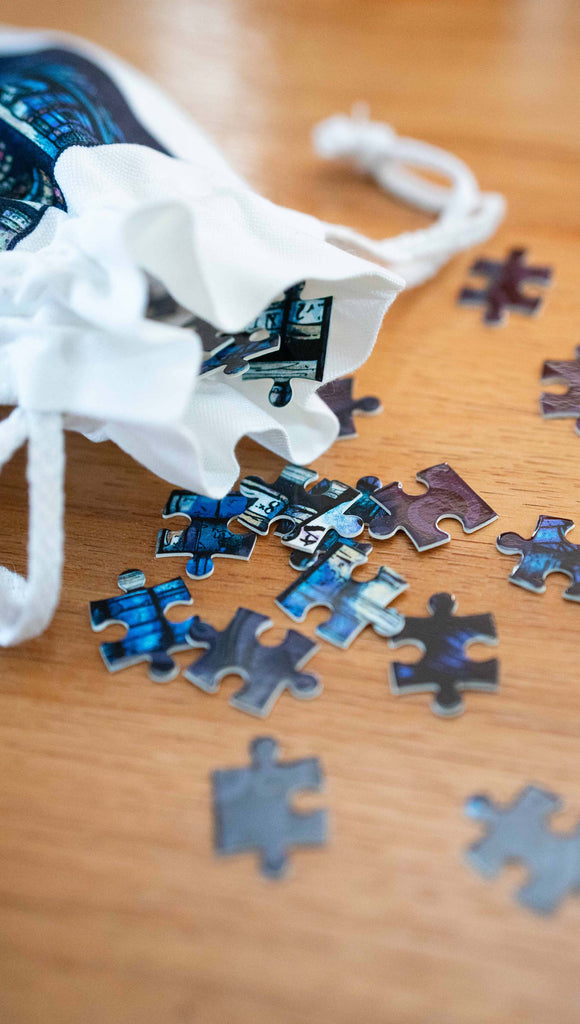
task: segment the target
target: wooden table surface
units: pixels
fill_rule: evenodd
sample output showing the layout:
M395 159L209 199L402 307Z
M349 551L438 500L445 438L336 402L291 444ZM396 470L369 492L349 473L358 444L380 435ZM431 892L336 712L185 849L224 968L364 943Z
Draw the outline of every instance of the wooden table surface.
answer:
M411 584L396 606L418 616L433 591L455 591L461 613L495 613L503 678L499 695L469 694L464 717L441 721L429 711L429 695L396 699L386 685L389 661L417 657L411 647L395 654L369 629L345 653L324 643L311 665L324 678L323 696L307 704L284 694L266 723L238 713L227 702L239 680L229 679L213 699L179 679L164 687L150 684L143 665L113 676L105 671L88 623L88 599L114 594L117 572L129 565L142 566L151 584L183 570L183 562L155 562L152 551L169 487L111 445L68 437L66 570L60 611L45 636L0 656L0 1019L7 1024L352 1024L577 1024L580 993L580 899L570 898L554 918L536 918L511 899L525 872L514 866L487 884L463 861L463 850L480 832L461 812L465 797L481 790L504 802L531 780L561 795L567 808L555 828L570 828L580 817L580 609L562 598L563 576L552 577L542 597L507 584L513 561L497 553L494 541L501 529L529 535L540 512L580 519L577 482L580 446L572 421L542 421L538 413L539 371L544 358L570 358L580 338L580 195L578 114L580 12L572 0L384 2L241 0L95 2L4 0L6 22L61 28L89 36L152 75L206 127L238 170L270 199L382 237L427 223L422 217L387 200L372 184L314 158L308 136L313 123L362 99L402 133L447 147L468 161L485 188L504 192L510 205L505 225L479 253L501 257L510 246L525 246L532 262L553 265L556 279L538 319L512 316L505 328L486 329L478 312L454 303L475 253L460 255L432 282L399 298L387 316L374 354L358 375L358 391L382 396L384 415L359 422L358 439L336 444L314 467L353 484L364 471L413 487L415 471L447 459L498 511L500 521L469 537L451 520L452 543L419 556L402 534L374 550L362 578L387 561ZM291 876L280 884L266 884L250 854L225 860L213 856L209 776L212 769L246 763L248 741L263 733L277 737L287 758L318 755L327 775L326 791L299 803L330 808L332 840L324 849L295 851ZM222 628L239 603L273 616L272 644L290 624L272 601L293 577L275 537L259 541L251 563L220 562L212 578L192 586L197 612ZM1 560L23 569L27 510L21 452L0 481ZM281 461L246 441L238 448L242 470L274 478ZM311 612L303 629L310 637L326 612Z

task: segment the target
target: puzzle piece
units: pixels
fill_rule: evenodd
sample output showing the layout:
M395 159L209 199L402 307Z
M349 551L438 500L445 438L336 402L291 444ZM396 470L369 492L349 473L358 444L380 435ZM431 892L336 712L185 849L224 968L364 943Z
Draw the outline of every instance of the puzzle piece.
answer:
M278 533L286 544L306 552L313 551L330 529L335 529L341 536L352 537L357 535L363 530L363 523L359 518L350 514L350 507L359 497L359 491L338 481L321 480L307 492L304 485L316 479L317 475L314 471L288 464L277 479L271 484L267 484L259 477L246 477L240 483L240 491L248 500L248 507L238 518L239 523L265 536L273 522L282 521L284 525Z
M573 582L563 593L564 598L580 602L580 546L567 540L566 535L575 526L574 521L552 516L540 515L531 538L526 539L514 532L503 532L497 539L496 544L499 551L505 554L518 554L522 556L519 565L513 569L509 577L509 581L536 593L545 593L545 579L550 573L560 572L570 577Z
M375 491L381 488L382 484L380 478L373 476L360 477L355 488L361 495L349 508L349 515L355 516L361 520L363 524L370 525L372 521L376 525L382 520L389 520L389 516L380 505L375 502L373 498ZM314 551L306 552L299 550L293 550L289 561L292 568L298 571L303 571L319 563L336 543L341 541L339 534L332 528L318 544ZM351 541L342 537L342 543L350 545ZM277 535L284 536L284 531L277 531Z
M479 258L470 268L470 274L488 278L488 286L480 289L465 287L460 293L458 301L464 305L485 305L486 309L483 320L487 325L499 325L505 321L509 310L531 315L538 313L543 300L540 296L531 297L522 292L522 286L526 281L546 286L552 281L552 271L549 267L533 266L526 267L524 263L525 249L511 249L505 262Z
M282 643L274 647L261 645L257 637L274 623L268 617L244 608L239 608L224 631L219 631L195 616L189 634L190 646L208 648L208 652L185 670L185 678L209 694L217 692L221 678L232 673L241 675L246 684L231 697L230 704L243 711L265 718L283 691L287 688L295 698L311 699L322 691L318 677L299 671L318 648L313 641L294 630L288 630Z
M541 398L541 410L544 418L555 418L576 417L576 432L580 434L580 345L575 350L575 360L550 360L545 362L542 369L541 382L549 384L569 384L568 391L562 394L542 393Z
M259 852L261 872L269 878L280 878L288 870L288 848L302 845L313 846L325 844L328 833L328 818L325 809L304 813L294 811L289 802L293 793L305 790L320 791L324 782L319 759L313 758L278 763L278 744L271 737L259 737L250 743L251 766L247 767L214 771L212 775L216 850L223 854L255 851Z
M448 542L451 538L449 534L437 527L442 518L455 518L461 523L465 532L472 533L497 519L497 513L446 463L442 463L416 473L416 479L426 485L429 490L419 495L409 495L404 491L400 482L396 482L375 491L371 497L390 515L374 519L369 523L369 533L372 538L389 539L401 528L420 552Z
M173 490L163 512L163 517L168 518L175 515L187 515L190 519L190 525L181 531L159 530L156 546L156 557L169 557L179 555L190 555L186 568L187 576L200 579L210 576L215 568L213 560L216 556L249 560L257 540L254 533L234 534L228 528L228 523L244 511L248 503L246 498L233 491L221 500L211 499L201 495L180 490Z
M562 802L556 795L528 784L508 807L499 807L485 795L475 795L466 802L465 809L467 816L486 826L486 833L482 839L471 846L465 855L468 863L483 876L490 879L496 877L502 867L514 861L522 862L529 870L529 881L519 889L517 894L519 902L538 914L548 914L556 910L566 896L580 890L580 826L568 834L551 833L546 827L546 818L562 808Z
M221 369L227 375L240 375L246 372L250 365L249 361L267 353L275 352L280 346L280 338L263 331L255 331L251 333L243 332L229 336L225 343L204 360L199 371L201 376L206 376Z
M296 621L302 622L309 610L317 606L326 606L334 613L327 621L316 628L317 635L337 646L346 648L367 625L371 624L380 635L390 636L401 631L405 620L399 612L386 608L389 603L407 588L407 583L401 576L386 566L382 566L374 578L366 582L353 581L350 576L355 567L365 563L372 548L371 544L339 543L334 545L316 565L306 571L275 600L278 606Z
M118 576L118 585L124 595L90 602L90 619L93 630L100 631L109 625L118 623L127 626L127 633L122 640L100 644L100 651L107 668L113 672L144 661L150 661L149 676L154 682L167 682L175 677L179 670L170 654L189 648L187 637L193 618L180 622L172 622L165 618L165 611L177 604L191 605L193 601L183 580L179 577L152 587L145 587L146 576L139 570L127 570Z
M428 600L429 617L406 617L403 629L388 642L391 647L413 644L425 650L424 656L415 664L392 663L390 670L391 690L397 694L432 692L436 695L431 707L435 713L444 716L457 716L465 710L460 691L471 690L496 691L498 687L498 662L496 658L480 662L470 660L464 653L464 648L473 642L498 643L493 615L454 616L457 605L453 594L437 593Z
M354 421L354 413L369 416L379 414L382 410L382 405L379 399L370 395L356 400L352 396L354 377L350 377L334 380L322 385L317 392L339 421L339 430L338 439L345 439L358 437Z
M300 282L286 291L282 300L271 303L245 330L265 329L279 337L280 345L267 359L254 359L243 378L244 383L259 379L273 379L273 384L269 393L269 402L276 407L285 407L292 398L291 379L298 378L322 381L325 362L332 304L332 296L302 300L301 295L305 282Z

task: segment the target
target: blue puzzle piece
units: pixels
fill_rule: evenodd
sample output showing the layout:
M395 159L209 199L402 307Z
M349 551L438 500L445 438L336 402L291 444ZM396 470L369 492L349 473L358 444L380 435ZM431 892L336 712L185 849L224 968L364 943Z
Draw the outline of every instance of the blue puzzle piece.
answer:
M200 371L200 375L207 375L221 369L227 375L241 375L249 369L249 361L265 354L276 352L280 346L280 338L261 331L252 332L260 336L253 338L250 334L241 333L214 352L203 362Z
M218 500L181 490L173 490L163 512L164 519L176 515L189 516L190 525L181 531L159 530L156 546L156 557L167 557L179 555L190 555L185 572L192 578L202 579L211 575L215 569L213 557L225 557L249 560L256 542L255 533L235 534L228 529L228 524L233 518L242 515L248 504L248 500L240 494L233 492Z
M192 605L192 599L182 579L178 577L152 587L145 587L145 576L140 570L128 570L119 575L118 584L124 595L90 602L90 619L93 630L100 631L110 625L117 623L127 626L127 635L119 641L103 643L100 648L101 654L108 669L113 672L144 661L150 661L149 674L154 682L167 682L177 675L178 667L170 655L174 652L190 648L187 639L193 618L180 622L171 622L165 618L165 611L177 604Z
M580 602L580 546L568 541L566 535L575 526L574 521L558 517L540 515L531 538L527 539L514 532L504 532L496 540L498 550L505 554L519 554L521 558L520 564L511 571L509 581L536 593L542 593L546 590L545 579L551 572L560 572L570 577L573 582L563 593L564 598Z

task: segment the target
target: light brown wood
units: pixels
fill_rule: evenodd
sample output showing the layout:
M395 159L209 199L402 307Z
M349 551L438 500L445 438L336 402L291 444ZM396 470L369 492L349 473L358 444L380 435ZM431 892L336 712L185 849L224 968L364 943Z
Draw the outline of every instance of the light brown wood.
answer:
M45 637L0 655L0 1018L8 1024L256 1024L569 1024L577 1022L580 993L580 900L571 898L553 920L535 919L510 898L523 874L515 868L490 885L466 868L461 854L479 832L461 814L464 797L481 790L506 801L527 781L538 781L566 799L561 828L580 818L579 608L561 599L562 577L551 577L545 596L533 596L507 584L513 561L498 554L493 541L502 528L529 534L542 511L576 518L580 543L579 440L570 421L543 422L538 414L539 370L544 357L570 357L579 337L580 136L577 116L580 14L573 2L360 2L244 0L84 3L4 0L3 18L25 26L42 24L88 35L154 76L209 130L235 166L269 198L380 237L424 223L422 218L388 201L371 184L317 161L309 147L311 124L361 98L401 132L450 148L469 161L484 187L505 192L510 206L505 226L483 251L495 257L512 245L526 246L532 261L554 265L557 277L537 320L512 316L505 329L486 330L477 311L454 305L473 253L458 258L429 285L401 297L386 318L376 351L358 375L358 393L380 393L386 408L383 417L359 421L359 439L337 444L314 468L353 483L363 471L412 486L416 470L447 459L500 513L499 522L470 537L451 521L452 543L419 557L402 535L373 551L364 577L386 561L412 584L397 606L418 615L434 590L453 590L462 613L494 611L498 625L503 682L500 695L469 694L464 717L441 722L428 711L429 697L393 698L387 687L387 665L395 655L369 630L345 653L323 644L311 665L324 678L324 694L306 705L285 694L264 724L229 708L232 679L211 699L179 679L164 687L151 685L142 666L114 676L104 670L88 620L88 599L113 594L119 569L140 565L154 583L183 563L156 562L151 553L168 487L113 447L68 437L67 557L61 608ZM291 879L266 885L250 855L219 861L211 851L210 770L245 763L248 740L264 732L279 738L285 757L320 756L327 774L327 792L302 803L331 808L333 842L324 850L295 852ZM272 644L290 624L272 601L292 576L284 551L274 538L260 541L250 564L221 563L212 578L193 587L195 610L222 628L239 602L273 616ZM0 480L1 560L23 569L27 514L21 454ZM254 444L240 445L241 469L273 478L280 462ZM323 611L311 613L304 629L311 636Z

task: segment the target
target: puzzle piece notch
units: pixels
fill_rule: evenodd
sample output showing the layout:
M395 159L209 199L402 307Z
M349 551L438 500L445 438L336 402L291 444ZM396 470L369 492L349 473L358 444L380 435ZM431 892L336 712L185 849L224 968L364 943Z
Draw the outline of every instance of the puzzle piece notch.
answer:
M190 518L190 525L179 531L164 529L159 531L156 544L156 557L168 557L180 555L190 556L186 566L186 574L192 578L203 579L211 575L215 568L213 558L224 557L249 560L255 546L257 536L253 533L235 534L228 529L229 522L243 513L248 503L247 499L237 492L233 492L218 500L183 490L173 490L162 513L165 519L179 514Z
M575 431L580 434L580 345L575 348L575 358L571 360L549 360L544 363L541 375L541 383L550 384L568 384L567 392L560 394L545 392L541 394L541 411L544 418L557 418L576 417Z
M354 400L353 394L354 377L350 376L328 382L320 387L317 392L339 421L339 430L338 439L345 439L356 438L357 434L354 419L354 413L367 416L378 415L382 410L382 404L376 396L367 396Z
M391 690L396 694L431 692L436 693L430 709L438 715L454 718L465 710L461 692L467 690L494 692L498 689L498 660L494 659L478 662L465 657L464 648L474 642L497 644L497 632L492 614L455 616L457 604L453 595L446 593L438 593L431 596L428 602L429 617L406 617L403 629L388 642L392 648L411 643L425 651L423 657L414 664L392 663L390 667Z
M122 595L90 602L90 620L93 631L101 631L109 625L120 624L127 627L127 634L120 640L101 644L100 652L109 671L114 672L144 661L149 661L149 675L153 682L167 682L174 678L179 670L171 654L189 647L187 637L193 618L180 622L172 622L165 618L165 612L175 605L191 605L193 601L181 577L150 587L145 587L146 577L140 570L133 569L121 573L118 578L118 586L123 591Z
M567 539L567 535L574 527L574 521L554 516L540 515L531 538L527 539L514 532L505 532L499 535L496 542L498 550L504 554L520 554L521 562L510 572L509 581L535 593L545 593L545 580L550 573L560 572L570 577L573 582L563 593L564 598L575 601L580 601L580 547Z
M326 809L303 813L293 810L289 800L293 794L305 790L320 791L324 782L319 759L313 758L284 762L278 762L279 746L272 737L258 737L250 745L251 763L249 767L213 771L212 779L215 831L215 848L221 855L255 851L259 854L261 871L267 877L275 879L284 876L288 867L288 850L295 846L317 846L326 843L328 835L328 818Z
M580 826L567 835L550 832L546 826L546 818L562 808L562 802L556 795L533 785L527 785L507 807L498 806L485 795L475 795L466 802L465 809L467 816L482 823L486 830L482 839L472 845L466 853L467 862L485 878L493 879L505 865L515 861L524 863L529 872L529 880L518 890L517 897L520 903L538 914L549 914L555 911L568 894L580 891Z
M478 259L472 265L469 272L473 275L486 277L489 283L486 287L478 289L465 287L461 290L458 301L464 305L482 305L486 307L483 319L487 325L499 325L506 321L509 310L533 316L540 310L543 300L541 296L528 296L522 290L522 285L527 282L548 286L553 278L551 268L538 266L524 266L526 249L518 248L510 251L505 261L498 261L487 259Z
M375 577L366 582L352 581L351 575L355 567L365 563L372 548L370 544L351 543L336 543L317 564L302 573L298 579L276 598L277 605L295 621L302 622L311 608L319 606L328 607L332 612L331 617L316 628L316 635L339 647L346 649L369 623L379 635L390 636L401 631L405 621L400 613L386 606L407 588L408 584L400 575L386 566L381 566Z
M408 495L399 481L374 491L371 498L389 515L371 520L369 524L369 533L372 538L389 539L399 530L403 530L420 552L449 542L451 538L447 532L438 528L439 521L444 518L458 519L467 534L482 528L497 519L497 513L446 463L441 463L416 473L416 480L425 484L428 490L418 495Z
M295 698L310 699L318 696L322 689L319 678L299 671L318 649L316 643L294 630L288 630L283 641L278 646L263 646L257 637L274 624L268 617L244 608L239 608L223 632L195 617L189 632L190 646L208 648L207 653L187 668L184 674L189 681L208 693L218 692L220 679L229 674L241 675L245 685L231 697L230 704L240 710L262 717L268 715L281 693L287 689Z

